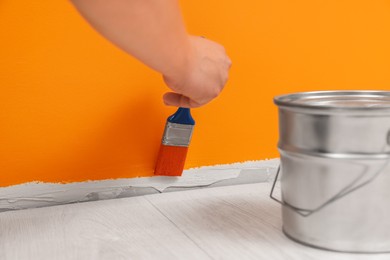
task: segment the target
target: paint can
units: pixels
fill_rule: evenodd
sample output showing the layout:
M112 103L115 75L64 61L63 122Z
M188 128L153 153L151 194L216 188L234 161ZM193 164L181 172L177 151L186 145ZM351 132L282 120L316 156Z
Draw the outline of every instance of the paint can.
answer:
M390 252L390 92L384 91L322 91L320 92L304 92L275 97L274 101L279 111L279 141L278 146L281 162L275 182L280 174L281 201L273 196L274 184L270 196L282 203L283 232L291 239L310 246L334 251L368 253Z

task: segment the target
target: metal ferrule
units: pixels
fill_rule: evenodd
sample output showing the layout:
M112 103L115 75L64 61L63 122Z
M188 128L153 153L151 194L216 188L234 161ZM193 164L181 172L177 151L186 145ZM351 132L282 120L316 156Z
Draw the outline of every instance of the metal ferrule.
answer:
M167 122L165 128L163 137L162 142L163 145L188 147L189 146L193 130L194 125L180 124Z

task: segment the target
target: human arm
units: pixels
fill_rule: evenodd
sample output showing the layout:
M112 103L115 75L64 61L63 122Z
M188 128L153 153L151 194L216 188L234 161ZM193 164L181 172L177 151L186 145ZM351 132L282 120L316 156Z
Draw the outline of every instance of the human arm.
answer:
M168 87L174 91L164 95L164 102L169 105L188 107L197 107L208 103L220 93L226 82L231 62L227 56L223 47L218 44L204 38L191 36L187 34L177 0L72 0L73 4L85 18L96 30L113 43L151 68L161 73Z

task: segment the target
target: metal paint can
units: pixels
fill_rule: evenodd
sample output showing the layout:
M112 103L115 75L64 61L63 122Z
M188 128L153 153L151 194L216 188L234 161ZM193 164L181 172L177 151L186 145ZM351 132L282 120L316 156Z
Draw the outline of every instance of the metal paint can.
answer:
M319 92L304 92L275 97L274 101L279 108L279 140L278 147L281 159L280 171L281 175L280 179L283 228L284 233L292 239L311 246L335 251L369 253L390 252L390 92L384 91L323 91Z

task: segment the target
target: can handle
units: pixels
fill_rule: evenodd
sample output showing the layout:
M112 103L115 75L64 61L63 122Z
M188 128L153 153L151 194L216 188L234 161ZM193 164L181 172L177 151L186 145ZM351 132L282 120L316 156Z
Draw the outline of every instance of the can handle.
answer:
M279 163L279 165L273 183L270 193L270 198L282 205L288 207L300 215L304 217L306 217L313 213L311 210L301 209L295 207L281 200L280 200L273 195L277 180L281 170L281 167Z
M279 164L273 184L270 193L270 198L274 200L282 205L287 207L291 209L298 214L304 217L307 217L316 212L317 212L328 205L334 202L359 189L373 181L383 170L390 162L389 158L380 169L370 178L360 184L356 185L363 177L363 176L367 174L368 167L354 180L344 188L332 197L314 209L304 209L292 206L292 205L282 200L280 200L273 195L274 191L279 175L281 171L281 165Z

